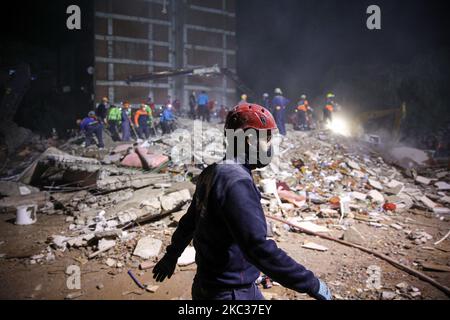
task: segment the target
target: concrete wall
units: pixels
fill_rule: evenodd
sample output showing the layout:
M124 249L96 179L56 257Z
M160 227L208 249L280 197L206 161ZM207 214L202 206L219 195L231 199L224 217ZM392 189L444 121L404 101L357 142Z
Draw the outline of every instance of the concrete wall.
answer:
M118 103L127 100L133 103L139 103L151 96L157 104L165 103L169 97L180 99L185 109L191 91L206 90L219 104L232 105L236 102L236 90L234 84L222 76L208 77L178 77L153 81L139 82L128 85L125 81L128 76L163 70L217 65L236 71L235 10L235 0L95 0L95 92L97 101L103 96L108 96L111 101ZM162 12L165 7L166 13Z

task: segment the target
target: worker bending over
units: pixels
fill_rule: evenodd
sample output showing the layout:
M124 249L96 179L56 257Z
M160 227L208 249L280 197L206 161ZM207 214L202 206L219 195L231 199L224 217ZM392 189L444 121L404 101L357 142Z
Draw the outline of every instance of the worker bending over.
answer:
M104 148L103 138L102 136L103 126L101 122L97 118L94 111L89 111L88 116L81 121L80 126L81 131L85 134L85 146L87 147L95 143L93 138L95 134L98 141L98 148Z

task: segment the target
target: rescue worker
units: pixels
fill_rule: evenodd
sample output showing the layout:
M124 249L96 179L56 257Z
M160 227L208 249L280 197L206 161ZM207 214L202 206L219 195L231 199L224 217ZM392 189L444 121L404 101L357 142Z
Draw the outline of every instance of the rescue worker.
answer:
M134 116L134 122L139 138L144 139L148 139L150 135L150 132L148 124L149 119L149 115L145 104L141 104L140 109L136 111L135 115Z
M252 170L265 167L271 162L272 154L271 137L277 128L274 118L268 110L255 104L243 104L232 109L226 119L225 134L228 141L227 152L225 159L206 168L199 177L191 204L187 212L181 219L163 258L155 265L153 272L155 281L161 282L173 275L178 259L192 240L196 251L197 270L192 287L192 299L197 300L263 300L264 298L255 283L261 272L286 287L322 300L331 300L331 293L325 283L317 278L313 273L292 259L271 240L267 239L267 226L261 202L261 195L254 183L252 176ZM239 139L242 143L231 143Z
M95 113L97 117L102 123L106 123L107 116L109 105L108 106L108 101L109 101L107 97L103 97L101 102L97 107Z
M172 111L172 105L168 104L170 105L165 106L162 113L161 114L160 118L160 122L163 133L163 134L167 134L173 132L174 130L174 122L175 118Z
M130 106L129 102L125 102L121 111L121 121L122 137L122 141L130 141L131 139L131 128L130 109L129 111Z
M154 124L154 119L153 115L154 107L154 103L153 105L153 110L150 105L145 105L145 109L148 115L148 127L150 131L151 135L156 136L156 130Z
M208 106L209 98L205 91L202 91L197 100L199 117L203 121L207 121L208 117Z
M264 93L263 95L262 102L262 106L268 110L271 110L271 107L269 95L268 93Z
M193 120L197 119L196 118L196 115L197 101L195 92L193 91L189 97L189 104L190 110L189 117Z
M248 96L246 94L242 94L241 96L241 100L238 105L246 104L247 102Z
M303 94L299 102L296 110L298 118L298 122L299 130L303 131L308 130L310 129L308 125L308 110L310 109L308 99L307 101L307 96Z
M98 141L98 148L104 148L103 137L102 138L103 125L96 116L95 111L89 111L88 116L81 121L80 126L81 131L85 134L85 147L91 146L94 142L93 136L95 135Z
M285 111L287 106L289 102L289 100L283 96L282 90L280 88L276 88L274 94L275 92L275 95L272 102L274 116L278 129L281 135L286 136L285 117Z
M325 106L323 110L323 118L325 123L331 123L332 121L332 116L335 108L335 104L334 100L335 96L333 93L329 93L328 95L327 93L327 100Z
M112 106L108 109L107 121L109 128L113 141L119 141L121 140L118 132L119 125L121 121L121 109L114 105L110 105Z

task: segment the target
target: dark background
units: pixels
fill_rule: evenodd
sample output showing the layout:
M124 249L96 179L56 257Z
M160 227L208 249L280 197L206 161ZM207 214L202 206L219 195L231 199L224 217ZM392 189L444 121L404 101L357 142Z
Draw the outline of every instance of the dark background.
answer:
M442 0L272 0L237 0L238 72L244 82L260 94L267 92L272 94L275 87L281 87L294 104L302 93L308 94L310 101L317 110L323 107L325 93L332 91L337 95L337 100L344 108L355 112L399 107L403 101L407 103L408 117L403 129L406 135L414 136L435 129L449 120L450 96L449 30L450 24L447 14L449 6ZM92 105L92 77L87 74L86 68L93 63L93 49L91 17L93 1L87 0L19 0L2 2L0 13L0 70L4 70L21 61L29 62L37 79L25 97L15 120L20 124L31 129L43 131L53 127L62 130L74 126L74 119L83 115ZM66 9L69 4L79 4L83 13L83 30L74 32L65 29ZM372 4L380 5L382 15L382 30L371 31L366 28L366 8ZM72 91L65 93L61 90L62 84L69 84Z
M398 108L403 101L407 103L408 117L403 129L408 135L420 134L449 120L450 98L448 87L450 71L450 46L448 10L448 1L430 0L379 0L375 1L357 0L246 0L237 2L238 65L238 70L242 80L259 93L267 92L272 94L274 88L281 87L291 101L296 102L302 93L307 93L314 106L322 108L327 91L337 94L337 100L343 107L356 112L378 109ZM382 30L367 30L367 7L373 3L381 7Z

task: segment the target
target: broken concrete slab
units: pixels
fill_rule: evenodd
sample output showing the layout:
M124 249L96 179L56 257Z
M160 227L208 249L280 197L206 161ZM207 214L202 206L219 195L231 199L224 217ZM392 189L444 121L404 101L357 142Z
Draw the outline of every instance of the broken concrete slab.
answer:
M148 259L153 258L158 256L161 250L162 246L162 241L158 239L153 238L149 236L142 238L138 241L138 242L133 253L133 255L140 257L144 259Z
M419 200L429 209L433 210L437 205L436 203L435 203L427 197L426 196L422 196Z
M18 182L10 181L0 181L0 195L5 196L22 196L29 195L32 193L37 193L41 191L37 188Z
M348 160L347 163L347 165L351 168L355 170L361 170L361 168L357 162L350 160Z
M365 237L361 234L361 232L354 227L353 226L344 232L343 236L343 240L348 242L360 245L363 245L366 241Z
M312 232L319 233L327 233L331 232L331 230L324 226L318 225L313 223L309 221L305 221L299 222L294 221L293 223L301 228Z
M138 189L142 188L159 183L169 182L172 180L168 174L160 174L150 173L148 174L140 174L113 176L108 176L97 180L96 185L97 189L103 191L112 191L116 190L129 188Z
M323 252L328 251L328 248L324 246L311 242L307 242L301 246L304 248L319 251Z
M372 190L368 193L367 197L372 200L372 202L379 204L383 204L385 202L385 198L384 198L383 194L382 194L376 190Z
M382 185L379 181L371 179L368 179L369 185L378 190L383 190L383 186Z
M180 191L171 193L160 197L161 207L164 211L170 211L174 209L182 203L185 203L191 200L191 196L189 190L185 189Z
M449 184L445 182L441 181L436 183L435 182L435 186L439 189L437 190L444 191L449 191L450 189L450 184Z
M180 266L186 266L195 263L195 259L196 253L195 248L191 246L188 246L183 252L179 259L178 258L177 264Z
M366 200L367 196L366 194L359 192L354 191L354 192L351 193L351 197L357 200L364 201Z
M433 181L430 179L426 178L422 176L417 176L415 179L416 182L424 185L428 185Z

